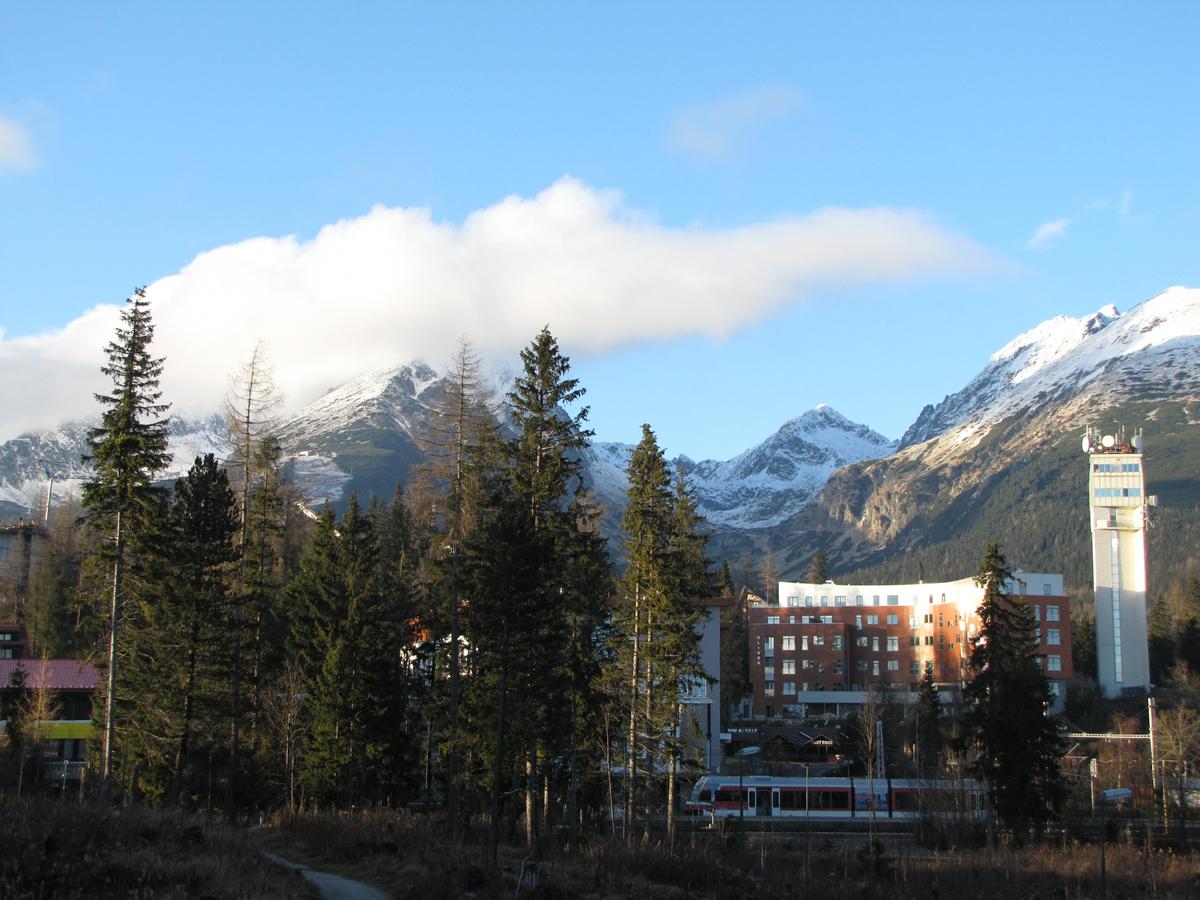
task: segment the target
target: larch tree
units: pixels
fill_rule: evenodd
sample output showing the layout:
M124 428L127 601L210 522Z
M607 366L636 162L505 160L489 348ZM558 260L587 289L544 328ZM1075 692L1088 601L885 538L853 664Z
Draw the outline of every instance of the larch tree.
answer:
M230 726L230 763L231 777L227 812L232 817L237 800L241 765L241 729L243 682L243 643L247 632L253 628L254 653L257 658L259 629L253 624L262 620L262 596L252 596L253 578L250 550L250 507L257 463L261 460L260 447L276 426L275 414L284 397L274 382L272 368L265 343L260 338L250 356L231 377L226 398L226 418L230 441L233 446L232 461L241 468L239 495L239 602L235 607L230 635L233 661ZM257 703L251 711L257 723ZM255 684L254 696L257 701L258 688Z
M151 355L150 347L155 331L145 290L139 287L128 300L114 338L105 348L107 362L100 370L113 381L111 391L95 396L103 408L101 424L90 433L90 452L84 459L93 465L93 475L83 486L83 502L89 522L97 529L106 530L112 537L107 549L111 566L111 598L109 606L109 635L107 683L101 763L102 795L108 796L112 762L113 734L118 683L118 646L127 545L131 532L136 532L140 514L152 503L154 478L169 463L167 404L163 403L159 383L164 361Z
M973 638L970 659L971 678L963 692L967 708L962 737L972 757L972 771L984 782L993 811L1021 840L1031 828L1039 829L1058 812L1066 795L1059 762L1063 751L1055 724L1047 712L1053 698L1037 657L1036 621L1029 606L1008 592L1012 576L997 543L989 544L974 581L985 591L978 613L981 631Z
M447 386L441 402L435 408L430 426L421 439L428 461L422 474L432 482L431 488L439 494L445 514L442 518L443 533L431 547L434 565L445 594L449 660L449 698L446 727L449 740L448 765L447 817L452 838L458 839L462 788L461 774L461 633L460 620L463 542L481 513L481 470L488 468L487 459L501 444L494 400L482 377L479 356L465 335L460 340L446 377Z

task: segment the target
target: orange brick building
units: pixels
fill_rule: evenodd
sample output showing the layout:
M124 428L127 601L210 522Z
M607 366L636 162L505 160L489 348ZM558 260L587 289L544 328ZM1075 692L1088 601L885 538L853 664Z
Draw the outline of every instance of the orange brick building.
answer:
M983 592L970 577L950 582L895 585L851 585L780 582L777 603L751 605L748 610L753 714L757 717L796 718L827 713L840 715L863 702L865 691L882 685L899 694L914 694L926 668L932 669L936 683L949 694L961 688L968 675L970 641L979 631L977 611ZM1064 681L1072 677L1070 617L1061 575L1016 573L1009 593L1031 606L1037 623L1038 657L1059 705L1065 695Z

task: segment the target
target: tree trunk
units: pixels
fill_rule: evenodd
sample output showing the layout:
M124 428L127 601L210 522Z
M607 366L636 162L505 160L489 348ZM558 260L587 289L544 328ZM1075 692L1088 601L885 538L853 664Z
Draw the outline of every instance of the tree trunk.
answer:
M115 555L113 565L113 583L110 614L110 637L108 657L108 669L106 707L102 757L101 780L101 800L107 802L110 796L110 786L117 677L117 650L120 609L120 595L123 570L124 536L122 525L122 511L118 509L116 516L114 540L115 544Z
M199 638L199 624L193 621L191 632L191 643L189 649L188 672L185 690L183 727L177 751L173 775L165 805L172 806L176 805L182 788L183 774L190 748L190 734L194 711L194 693L197 663L197 645Z
M632 830L632 821L635 809L636 777L636 724L639 690L639 666L640 634L639 630L640 606L640 587L635 587L634 599L632 661L631 666L626 781L622 829L624 837L628 839Z
M506 727L508 672L508 661L506 653L501 670L500 692L495 739L491 807L490 838L490 858L492 863L496 864L501 819L502 783L503 763Z

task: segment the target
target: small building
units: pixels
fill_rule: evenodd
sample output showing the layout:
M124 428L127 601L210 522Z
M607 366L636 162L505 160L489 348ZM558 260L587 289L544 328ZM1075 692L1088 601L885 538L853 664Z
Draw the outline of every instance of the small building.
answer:
M41 701L48 717L37 722L36 734L46 754L61 763L81 763L86 760L88 742L93 736L95 728L92 718L92 703L99 681L99 671L89 662L66 659L36 659L29 656L24 628L14 623L0 623L0 730L7 731L11 720L22 706Z

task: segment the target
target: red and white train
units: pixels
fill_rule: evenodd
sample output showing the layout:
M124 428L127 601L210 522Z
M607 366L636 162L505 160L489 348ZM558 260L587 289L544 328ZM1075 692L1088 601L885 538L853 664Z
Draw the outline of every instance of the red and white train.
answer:
M923 814L958 814L975 818L984 816L985 805L982 787L975 781L960 782L894 779L747 776L741 779L736 776L704 776L697 781L684 805L684 814L719 816L798 817L815 819L846 819L868 816L895 818L915 818Z

